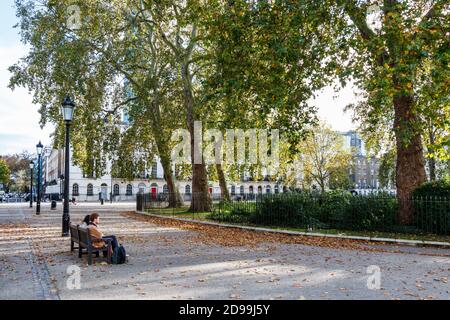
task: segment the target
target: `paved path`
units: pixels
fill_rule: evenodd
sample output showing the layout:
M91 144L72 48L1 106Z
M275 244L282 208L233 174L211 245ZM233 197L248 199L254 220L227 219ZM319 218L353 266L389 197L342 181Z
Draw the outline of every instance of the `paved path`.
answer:
M81 261L75 253L70 253L68 239L61 238L61 205L57 211L50 211L47 203L43 205L41 216L35 216L33 211L24 204L0 205L0 299L244 299L450 299L450 250L402 247L388 248L402 251L402 253L379 252L326 248L294 244L263 243L250 247L231 247L201 242L195 231L160 226L126 217L122 212L134 210L134 204L109 205L102 206L83 204L71 207L71 221L81 221L85 213L98 212L101 216L101 226L107 233L116 234L125 245L131 261L126 265L106 265L100 257L93 266L87 266L86 256ZM368 266L377 266L381 269L380 288L373 290L368 288ZM76 289L76 277L72 276L74 270L80 270L80 289Z

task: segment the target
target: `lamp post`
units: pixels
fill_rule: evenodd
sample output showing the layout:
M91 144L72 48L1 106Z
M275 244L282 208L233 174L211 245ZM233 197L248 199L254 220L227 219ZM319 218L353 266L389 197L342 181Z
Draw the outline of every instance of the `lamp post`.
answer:
M75 104L68 95L64 100L62 104L62 112L63 118L65 122L65 162L64 185L64 199L62 223L62 236L65 237L69 236L69 226L70 222L69 207L69 190L70 156L70 124L72 120Z
M30 208L34 207L33 206L33 175L34 163L31 161L29 165L30 169Z
M43 149L43 146L40 140L39 142L36 146L36 148L38 156L38 170L37 189L37 198L36 211L36 215L40 215L40 211L41 183L41 157Z

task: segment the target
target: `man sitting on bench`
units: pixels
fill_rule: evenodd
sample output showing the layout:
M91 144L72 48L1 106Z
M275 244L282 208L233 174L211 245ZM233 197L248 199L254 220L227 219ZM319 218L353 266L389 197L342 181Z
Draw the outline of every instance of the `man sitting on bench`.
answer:
M96 239L96 241L92 244L96 248L100 248L104 246L106 240L111 240L112 246L112 250L119 246L116 236L112 235L108 236L104 236L102 232L98 229L98 225L100 221L99 214L95 213L94 213L90 215L90 223L88 227L92 238Z

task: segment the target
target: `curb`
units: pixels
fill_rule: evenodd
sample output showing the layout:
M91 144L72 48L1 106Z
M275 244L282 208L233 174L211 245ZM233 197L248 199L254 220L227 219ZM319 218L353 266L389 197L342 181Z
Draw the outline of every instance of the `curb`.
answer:
M279 233L280 234L318 237L335 238L342 239L359 240L375 242L379 242L399 244L411 246L427 246L443 248L450 248L450 242L425 241L417 240L398 239L373 237L355 236L339 235L331 234L313 233L294 231L272 229L260 227L255 227L226 224L184 218L180 218L165 216L139 211L134 211L138 214L160 218L200 224L229 228L233 228L261 232Z

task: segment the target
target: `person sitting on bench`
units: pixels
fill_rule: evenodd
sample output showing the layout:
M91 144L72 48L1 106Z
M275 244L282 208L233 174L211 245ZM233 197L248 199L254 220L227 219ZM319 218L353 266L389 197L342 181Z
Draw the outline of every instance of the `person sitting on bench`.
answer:
M80 227L87 228L89 226L90 222L90 215L86 215L83 220L81 225L80 226Z
M88 227L90 231L91 236L96 240L93 244L94 247L99 248L103 247L105 244L105 240L110 240L112 244L112 248L113 250L117 247L119 246L116 236L112 235L106 236L99 230L98 225L100 223L100 219L98 213L94 213L90 215L90 223Z

